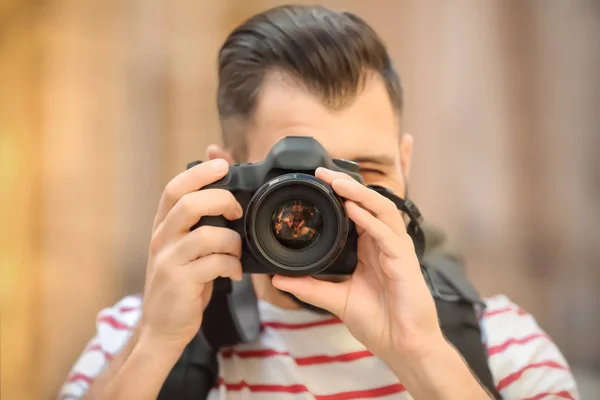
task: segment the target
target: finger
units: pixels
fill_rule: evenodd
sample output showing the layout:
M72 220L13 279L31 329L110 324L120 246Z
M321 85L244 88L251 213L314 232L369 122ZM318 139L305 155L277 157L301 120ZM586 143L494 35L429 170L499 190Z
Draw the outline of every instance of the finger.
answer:
M318 167L315 172L315 177L316 177L331 185L332 182L337 179L341 179L351 181L355 181L353 178L346 174L341 172L335 171L321 167Z
M217 216L221 215L230 220L240 219L243 214L241 206L237 201L232 193L223 189L205 189L186 194L182 197L169 212L162 224L160 233L162 237L166 239L178 234L184 234L204 216Z
M182 265L199 258L212 254L218 253L230 255L238 259L241 257L241 238L238 233L228 228L209 226L202 226L185 235L173 248L171 255L174 263L178 265Z
M400 212L392 201L373 190L355 181L351 181L343 179L335 179L332 183L332 187L337 194L346 199L361 204L363 208L373 213L378 219L386 224L391 228L393 232L398 235L407 232Z
M227 161L230 165L235 164L231 155L228 151L226 151L219 146L214 144L212 144L207 147L206 151L206 155L209 160L218 159L216 158L221 158Z
M324 309L341 318L343 315L346 302L347 290L349 283L348 281L336 283L318 280L311 277L289 277L277 275L272 278L272 284L277 288L281 290L292 294L302 301Z
M399 258L403 251L403 241L398 239L401 237L394 233L389 226L352 201L346 201L345 205L348 216L356 225L360 227L374 239L380 249L387 255L394 258Z
M344 173L330 170L325 168L318 168L315 173L316 177L331 185L338 195L361 204L367 209L375 214L376 216L390 225L395 233L400 234L406 229L400 213L396 206L393 202Z
M321 167L318 167L315 172L315 176L330 185L331 185L334 180L338 179L347 180L355 180L348 175L344 173L335 171ZM356 226L357 230L360 236L364 230L360 227Z
M242 268L240 260L234 256L223 254L211 254L195 260L182 267L189 270L190 278L191 279L198 284L201 284L211 282L219 277L228 278L238 281L242 279Z
M224 177L228 171L228 164L226 160L222 159L215 159L197 165L181 173L171 180L166 186L160 200L156 216L154 221L153 230L164 220L171 209L185 194L196 191L207 185L212 183Z

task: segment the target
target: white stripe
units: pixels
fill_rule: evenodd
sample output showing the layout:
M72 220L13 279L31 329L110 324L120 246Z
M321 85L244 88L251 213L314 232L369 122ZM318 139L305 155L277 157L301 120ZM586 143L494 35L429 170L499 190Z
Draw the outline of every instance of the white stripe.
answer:
M75 365L74 369L79 373L92 378L101 372L105 365L105 359L102 353L94 351L90 352L83 353Z
M241 349L248 348L273 348L279 351L288 351L296 357L303 357L319 355L334 355L354 352L363 350L366 348L352 336L343 324L336 324L295 330L266 328L261 336L259 346L252 345L245 347L240 346Z
M485 300L486 308L486 312L492 312L509 306L514 308L515 304L511 302L509 298L503 295L496 295Z
M487 347L491 347L500 345L511 339L517 339L526 337L535 334L541 334L543 332L533 318L528 315L519 316L515 314L513 315L506 315L493 317L482 321L482 327L486 330L487 338Z
M87 390L87 385L79 385L76 383L66 383L61 389L58 398L59 399L64 396L71 396L78 399L79 398L83 396Z
M99 323L97 326L99 340L101 345L103 349L111 354L116 354L124 345L129 338L130 332L129 330L119 330L114 328L110 325L105 323Z
M266 358L250 359L241 359L234 356L233 359L219 360L222 375L227 383L237 383L243 380L250 384L289 385L296 383L302 383L313 393L323 395L349 391L366 390L398 384L398 379L385 365L382 361L375 357L371 357L350 362L344 362L298 366L290 356L275 356Z

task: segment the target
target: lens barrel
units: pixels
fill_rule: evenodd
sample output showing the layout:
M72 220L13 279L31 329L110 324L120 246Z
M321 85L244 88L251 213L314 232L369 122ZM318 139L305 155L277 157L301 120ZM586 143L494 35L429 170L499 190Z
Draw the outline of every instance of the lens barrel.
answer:
M336 260L343 250L348 238L350 224L341 200L329 185L309 174L295 173L288 173L272 179L263 185L256 191L248 205L245 221L247 243L253 254L260 262L271 266L274 273L289 275L312 275L324 270Z

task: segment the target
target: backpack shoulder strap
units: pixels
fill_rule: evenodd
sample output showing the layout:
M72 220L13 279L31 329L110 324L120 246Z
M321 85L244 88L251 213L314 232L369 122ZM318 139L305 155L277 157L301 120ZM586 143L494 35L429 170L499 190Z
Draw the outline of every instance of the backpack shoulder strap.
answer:
M487 351L482 339L482 334L478 315L485 309L485 304L478 292L468 279L461 259L438 246L432 246L431 250L426 250L422 263L423 272L431 292L434 298L442 331L449 342L458 350L482 385L486 388L495 399L502 399L495 386L493 377L489 368ZM428 241L432 245L436 242Z
M245 275L241 281L234 281L224 278L217 278L214 283L211 299L205 311L201 328L198 333L188 345L163 384L158 400L169 400L173 399L194 400L206 399L210 391L218 381L219 371L217 355L219 349L242 343L247 343L257 338L260 332L260 321L257 300L250 275Z
M219 372L217 358L217 351L212 349L201 330L188 345L166 379L157 398L159 400L170 400L174 399L187 400L199 400L206 399L211 389L217 382Z

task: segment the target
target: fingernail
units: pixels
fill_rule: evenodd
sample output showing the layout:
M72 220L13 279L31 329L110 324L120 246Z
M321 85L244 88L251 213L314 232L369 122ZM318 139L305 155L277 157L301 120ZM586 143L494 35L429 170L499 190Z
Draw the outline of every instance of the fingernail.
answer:
M210 168L215 171L218 172L225 172L228 168L228 163L223 159L215 159L210 162Z

